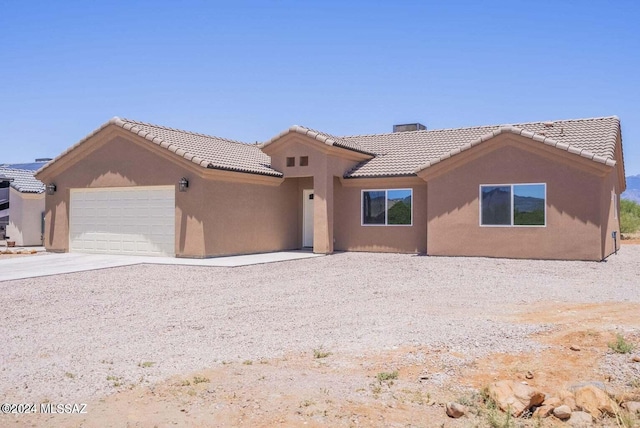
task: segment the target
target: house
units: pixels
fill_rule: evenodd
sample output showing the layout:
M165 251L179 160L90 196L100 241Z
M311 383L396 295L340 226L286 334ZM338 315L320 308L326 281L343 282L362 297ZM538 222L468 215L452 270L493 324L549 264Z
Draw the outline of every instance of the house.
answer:
M17 246L29 246L42 245L44 224L43 219L45 208L44 184L34 177L35 169L43 166L44 162L35 162L30 169L23 169L26 165L0 165L0 175L9 179L0 183L0 235L3 240L6 235L7 240L14 241Z
M296 125L262 144L254 145L115 117L40 169L35 177L47 184L45 242L48 251L162 255L197 258L307 248L319 253L354 251L425 253L429 255L592 260L602 260L615 251L613 233L619 231L618 196L625 188L620 121L617 117L609 117L449 129L428 130L421 124L400 125L392 133L339 137Z

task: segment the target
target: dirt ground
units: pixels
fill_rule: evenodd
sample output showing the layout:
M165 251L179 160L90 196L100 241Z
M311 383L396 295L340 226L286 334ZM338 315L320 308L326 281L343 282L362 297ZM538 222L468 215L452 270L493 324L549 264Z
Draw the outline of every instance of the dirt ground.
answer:
M495 353L473 360L447 347L411 346L370 350L360 353L328 348L311 349L265 360L230 360L158 382L150 382L143 375L137 382L129 383L116 376L107 377L116 392L86 403L85 414L42 414L0 415L0 427L156 427L179 426L216 427L300 427L482 427L486 426L561 427L567 425L553 418L520 420L510 425L492 423L487 408L482 405L480 391L490 383L502 379L522 381L546 393L553 393L572 384L587 381L601 381L611 393L640 401L640 362L634 362L631 356L640 356L640 303L625 301L624 295L617 295L617 300L598 303L573 303L556 298L543 302L522 305L519 310L504 316L509 323L551 326L531 337L542 346L527 352ZM615 340L617 332L636 346L634 354L614 354L607 345ZM455 400L469 406L469 414L459 419L452 419L445 415L445 403ZM610 417L596 426L623 426ZM638 417L628 426L640 426Z
M574 304L534 305L514 318L514 322L552 323L557 327L534 338L549 348L542 351L520 354L494 354L457 369L448 368L448 360L465 357L443 349L413 347L386 350L363 355L350 355L326 348L270 360L252 361L231 361L155 384L132 385L117 393L87 404L86 415L13 415L6 417L14 420L8 426L92 427L235 426L257 427L330 426L443 426L448 427L489 426L481 408L458 420L447 418L444 408L446 401L474 402L478 400L478 391L492 381L506 379L525 381L544 392L552 392L578 381L602 381L618 394L624 392L640 398L640 379L628 379L627 383L614 382L614 375L602 372L600 363L611 353L607 345L615 338L614 331L640 329L640 305L635 303ZM537 426L565 426L561 422L548 417ZM640 336L636 333L627 339L640 345ZM531 419L515 426L536 426ZM579 351L569 350L570 345L580 347ZM640 364L625 356L631 364ZM432 380L442 378L440 385Z
M640 244L640 232L635 232L637 233L629 234L625 234L623 235L623 239L621 240L621 244L631 244L636 245Z

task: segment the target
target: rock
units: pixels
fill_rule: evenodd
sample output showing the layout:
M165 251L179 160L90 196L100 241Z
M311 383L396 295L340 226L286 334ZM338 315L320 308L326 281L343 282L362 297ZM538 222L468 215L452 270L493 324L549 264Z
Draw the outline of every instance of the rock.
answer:
M576 411L571 413L571 417L566 421L568 425L574 428L588 428L593 426L593 420L592 416L588 413L580 411Z
M633 414L635 413L640 414L640 402L636 401L628 401L622 404L623 409L624 407L629 413Z
M604 383L600 381L586 381L582 382L579 382L571 385L569 388L570 391L575 393L578 389L580 389L585 386L590 385L594 386L604 391L606 390L606 387Z
M614 411L615 405L609 396L601 389L593 385L587 385L575 391L575 397L576 405L581 409L589 413L594 417L599 418L603 412L613 416L615 413Z
M500 409L506 412L510 411L513 416L518 417L522 415L527 410L534 406L537 406L543 403L545 397L544 393L540 392L529 386L521 383L507 380L491 383L488 388L488 394L496 403Z
M566 405L562 405L553 409L553 415L559 419L564 421L565 420L569 419L571 416L572 412L570 407Z
M578 408L576 404L575 397L573 393L567 390L561 390L558 392L558 396L560 403L559 405L564 404L570 407L572 411L578 410Z
M446 412L449 417L454 418L459 418L464 415L466 414L467 410L466 406L463 405L455 402L448 402L446 405Z
M569 349L573 351L581 351L581 348L578 346L574 344L570 346Z
M532 372L531 371L527 371L527 372L525 376L526 379L533 379L534 376Z
M537 418L545 418L552 414L554 407L553 405L543 404L543 405L537 408L534 412L532 416L534 419Z
M632 362L640 362L640 356L637 355L635 356L632 357Z

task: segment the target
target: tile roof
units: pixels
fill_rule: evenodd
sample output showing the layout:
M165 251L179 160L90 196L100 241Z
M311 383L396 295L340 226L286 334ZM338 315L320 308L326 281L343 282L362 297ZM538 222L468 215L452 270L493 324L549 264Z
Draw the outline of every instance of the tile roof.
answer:
M291 127L262 145L245 144L241 142L115 117L44 166L38 171L43 171L67 153L109 125L114 124L202 167L281 177L282 173L271 168L271 158L260 149L290 133L306 135L324 144L373 155L372 159L361 162L345 174L345 178L401 176L414 176L420 171L503 133L517 134L543 144L548 145L609 166L615 165L615 148L620 122L616 116L596 118L565 120L449 129L427 130L382 134L347 136L340 137L297 125Z
M502 133L514 133L577 155L611 166L615 165L615 146L620 124L617 116L599 118L566 120L547 122L534 122L509 125L500 125L450 129L414 131L384 134L339 137L341 140L357 144L365 150L375 153L377 157L360 163L345 175L349 178L362 177L405 176L415 175L418 171L440 162Z
M270 167L270 157L261 151L258 146L227 139L131 120L114 117L43 167L38 171L43 171L60 158L109 125L114 124L186 159L205 168L219 169L249 173L272 176L281 177L282 173Z
M297 125L293 125L288 129L279 134L268 141L260 145L261 148L267 146L285 135L293 132L308 136L330 146L334 146L370 155L374 155L375 154L365 149L356 141L351 141L341 137L337 137L330 134Z
M45 190L45 185L34 177L34 172L36 171L10 168L4 166L0 166L0 174L12 179L14 180L9 185L19 192L24 193L43 193Z

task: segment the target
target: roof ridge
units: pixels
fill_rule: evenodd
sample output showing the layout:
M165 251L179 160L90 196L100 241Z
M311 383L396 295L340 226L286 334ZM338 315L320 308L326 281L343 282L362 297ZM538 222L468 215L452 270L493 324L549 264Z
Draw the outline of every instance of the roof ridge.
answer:
M432 129L409 131L397 132L393 132L366 134L362 134L343 136L338 138L347 138L370 137L378 136L397 135L405 135L423 133L431 133L447 131L458 130L478 129L489 128L493 128L503 126L506 124L500 125L493 125L471 126L467 127L447 128Z
M619 116L613 115L611 116L594 117L582 118L568 119L550 120L544 121L524 122L520 122L513 125L523 125L551 123L556 123L579 122L591 121L609 119L614 119L619 120Z
M497 128L507 126L517 126L549 123L547 122L559 123L600 120L609 119L615 119L619 120L619 116L613 115L612 116L594 117L586 118L551 120L543 121L521 122L508 123L489 125L483 125L460 127L455 127L432 129L410 131L398 132L372 133L373 134L360 134L343 136L337 137L341 139L346 138L368 137L394 135L393 134L405 135L421 133L431 133L449 131L456 131L492 128Z
M314 128L308 127L307 126L294 124L289 128L292 128L297 127L306 129L306 130L325 135L335 140L339 140L343 138L342 137L334 135L330 133L323 131L318 130Z
M154 124L147 122L139 121L131 119L115 117L113 118L123 122L146 126L187 134L192 135L208 138L221 140L232 143L245 145L246 146L255 146L255 144L242 142L243 141L234 140L227 138L211 135L195 132L177 128L173 128L166 126Z

